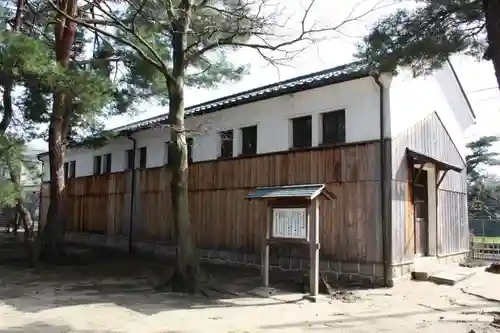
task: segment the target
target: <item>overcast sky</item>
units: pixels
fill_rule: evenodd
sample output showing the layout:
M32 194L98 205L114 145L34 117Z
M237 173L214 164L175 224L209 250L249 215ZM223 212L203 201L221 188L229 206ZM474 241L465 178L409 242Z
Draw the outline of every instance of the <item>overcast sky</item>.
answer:
M377 4L379 9L360 19L343 26L339 32L322 36L324 40L309 48L285 66L281 66L279 70L269 65L257 54L248 50L240 51L232 57L236 61L250 65L250 73L238 82L219 86L213 89L206 90L189 88L186 93L186 105L192 105L278 81L347 63L353 60L352 55L355 51L355 44L367 31L374 21L396 8L390 0L362 0L358 2L342 0L318 0L311 14L311 18L322 26L332 26L344 20L350 13L352 17L361 15ZM497 88L492 66L490 62L479 62L469 57L463 56L452 57L453 64L477 116L477 123L466 132L468 139L474 139L481 135L497 134L500 117L499 103L500 95ZM115 117L107 121L107 128L112 128L132 122L165 113L167 109L150 105L142 105L142 111L134 116L125 116ZM303 6L310 0L287 0L287 7L288 13L295 13L295 20L303 13ZM406 6L412 5L412 1L406 1Z

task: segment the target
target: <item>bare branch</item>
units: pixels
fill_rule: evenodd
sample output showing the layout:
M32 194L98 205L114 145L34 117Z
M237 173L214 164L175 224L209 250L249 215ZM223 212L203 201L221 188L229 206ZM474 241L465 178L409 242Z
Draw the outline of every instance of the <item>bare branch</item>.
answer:
M236 28L233 32L225 31L229 35L207 44L195 51L188 54L188 59L190 62L195 61L204 54L219 47L233 47L248 48L256 50L267 61L271 60L271 56L263 56L263 51L278 51L286 54L281 60L289 60L302 52L306 49L304 47L294 51L286 50L286 48L303 42L310 42L314 43L318 41L318 35L322 33L331 32L338 33L341 28L350 23L361 19L377 10L393 5L392 3L380 6L385 0L380 0L369 9L358 15L353 16L354 12L364 1L358 2L351 10L347 17L334 26L322 28L317 28L314 23L310 28L306 26L307 21L310 17L311 11L317 0L310 0L304 11L303 15L300 21L300 32L294 37L273 44L266 38L271 36L284 38L286 36L278 36L276 32L270 33L265 33L265 28L270 29L279 25L273 22L271 24L268 17L260 17L263 21L263 26L252 27L246 31L240 31ZM259 40L257 42L240 42L235 39L244 32ZM209 8L220 12L231 17L235 20L241 19L237 14L212 6L206 6ZM200 45L200 43L195 43L190 45L188 51ZM249 17L244 18L248 20L253 19ZM213 35L217 31L212 31ZM259 7L259 13L262 8Z

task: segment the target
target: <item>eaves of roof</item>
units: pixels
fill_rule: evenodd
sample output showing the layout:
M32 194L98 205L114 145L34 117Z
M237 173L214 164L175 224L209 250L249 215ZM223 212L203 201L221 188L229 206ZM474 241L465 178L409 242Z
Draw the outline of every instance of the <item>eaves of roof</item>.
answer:
M186 117L196 116L211 113L230 108L273 98L302 91L308 90L353 80L373 75L364 62L354 62L348 64L301 76L260 87L247 91L227 96L203 103L186 108ZM88 139L95 139L104 136L105 133L114 133L119 136L129 135L134 132L151 128L158 125L163 124L167 121L168 114L162 114L162 115L129 124L121 127L115 128ZM87 140L81 142L70 144L72 148L84 146ZM37 155L40 157L48 153L47 152Z

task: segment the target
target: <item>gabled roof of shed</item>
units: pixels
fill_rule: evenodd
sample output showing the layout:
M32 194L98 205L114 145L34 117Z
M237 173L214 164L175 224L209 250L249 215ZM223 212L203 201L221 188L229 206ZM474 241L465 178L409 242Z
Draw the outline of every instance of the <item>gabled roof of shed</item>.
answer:
M250 193L247 197L247 199L262 199L285 198L300 198L312 200L316 198L317 196L322 195L327 199L331 199L335 198L335 194L324 184L304 184L302 185L292 185L272 187L264 187L256 188L254 192Z
M406 152L407 156L411 161L414 164L420 164L431 163L435 164L438 168L440 170L451 170L460 173L463 169L462 167L454 165L438 160L434 158L410 149L406 147Z

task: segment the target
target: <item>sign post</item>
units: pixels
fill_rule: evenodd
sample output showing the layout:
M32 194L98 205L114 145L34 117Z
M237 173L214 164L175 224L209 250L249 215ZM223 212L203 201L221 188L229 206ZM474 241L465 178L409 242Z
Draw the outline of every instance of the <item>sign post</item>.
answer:
M248 195L247 199L264 199L268 200L266 219L263 224L261 251L261 274L264 287L269 287L270 255L270 245L277 243L291 243L308 245L310 263L309 268L309 298L314 301L319 292L319 252L320 248L319 235L319 195L329 200L335 198L334 194L328 190L324 184L308 184L306 185L291 185L278 187L258 188L252 193Z

